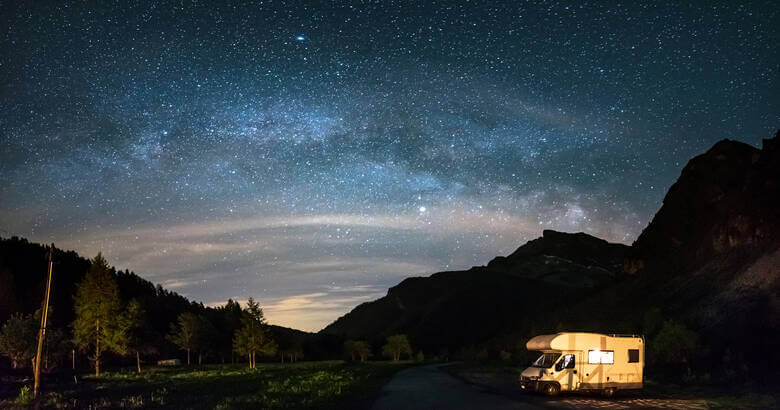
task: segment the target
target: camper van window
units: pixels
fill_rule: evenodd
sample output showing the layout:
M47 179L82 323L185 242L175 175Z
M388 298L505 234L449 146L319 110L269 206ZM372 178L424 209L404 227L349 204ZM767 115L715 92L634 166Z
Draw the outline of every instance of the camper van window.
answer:
M565 354L561 359L556 365L555 370L557 371L561 371L564 369L571 369L575 368L575 354Z
M638 363L639 361L639 350L637 349L628 349L628 362L631 363Z
M590 350L588 353L588 364L614 364L614 352L612 351Z
M548 368L552 367L556 360L560 357L560 353L543 353L532 365L532 367L544 368Z

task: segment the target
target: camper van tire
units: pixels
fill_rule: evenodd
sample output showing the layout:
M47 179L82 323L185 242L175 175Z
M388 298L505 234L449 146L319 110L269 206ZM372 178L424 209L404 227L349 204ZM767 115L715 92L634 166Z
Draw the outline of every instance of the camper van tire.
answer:
M603 390L602 393L605 398L611 398L615 396L616 392L616 388L612 387L610 387Z
M557 396L560 391L560 386L556 383L546 383L542 385L541 390L545 395L552 396Z

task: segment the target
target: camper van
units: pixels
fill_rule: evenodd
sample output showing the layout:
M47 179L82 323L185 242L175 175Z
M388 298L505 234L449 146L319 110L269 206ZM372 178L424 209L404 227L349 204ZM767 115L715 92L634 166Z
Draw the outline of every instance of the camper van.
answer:
M541 356L529 367L522 372L520 382L523 389L541 392L550 395L555 395L562 391L599 391L609 398L618 390L629 389L641 389L643 385L643 371L645 359L644 338L636 335L607 335L590 333L564 332L550 335L539 335L529 340L526 345L528 350L541 352Z

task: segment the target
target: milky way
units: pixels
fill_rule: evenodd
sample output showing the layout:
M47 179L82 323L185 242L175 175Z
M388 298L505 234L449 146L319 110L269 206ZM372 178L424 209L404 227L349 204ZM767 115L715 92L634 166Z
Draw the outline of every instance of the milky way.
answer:
M0 104L0 236L19 235L91 256L102 250L111 263L209 305L252 296L261 301L271 322L315 331L359 303L377 297L405 277L483 264L549 229L587 232L615 242L631 243L653 215L687 160L723 137L757 145L780 124L778 5L774 2L629 5L545 2L512 3L364 2L282 3L213 6L206 2L122 2L114 7L55 4L0 4Z

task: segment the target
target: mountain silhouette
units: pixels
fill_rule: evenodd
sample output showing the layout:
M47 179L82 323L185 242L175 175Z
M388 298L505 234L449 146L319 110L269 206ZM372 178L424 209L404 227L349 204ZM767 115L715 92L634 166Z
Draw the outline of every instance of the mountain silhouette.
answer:
M763 356L780 348L780 280L780 132L773 138L764 140L761 150L737 141L721 140L705 153L690 160L665 197L661 208L631 247L607 242L584 233L543 232L543 236L524 244L509 256L495 258L486 266L407 279L389 290L385 297L359 306L323 329L320 333L377 341L389 334L407 333L414 344L423 349L449 349L480 345L509 350L535 334L563 330L641 333L647 331L649 312L685 323L698 334L703 356L716 361L726 352L738 351L741 358L755 360L755 366L766 372L778 364L777 356L769 361Z

